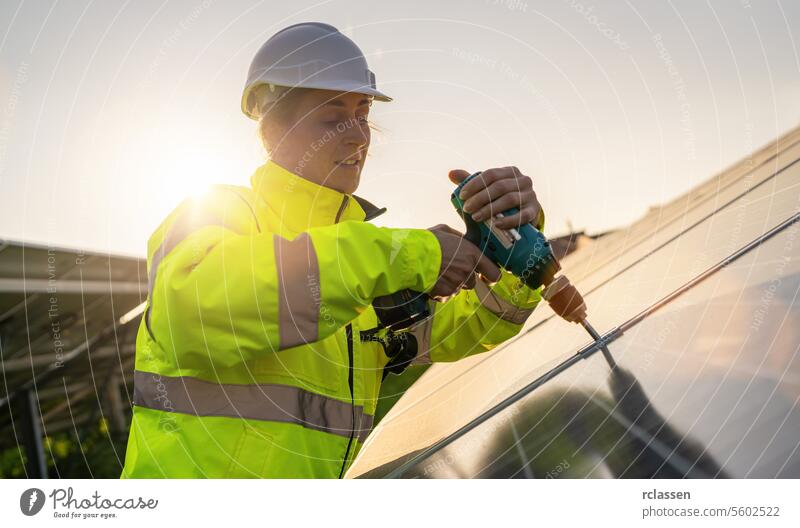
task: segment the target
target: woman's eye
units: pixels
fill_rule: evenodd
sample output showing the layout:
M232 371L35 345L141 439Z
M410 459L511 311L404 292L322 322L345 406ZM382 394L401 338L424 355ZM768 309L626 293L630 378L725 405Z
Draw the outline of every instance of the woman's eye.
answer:
M362 115L360 116L356 116L353 118L338 117L336 118L327 118L323 120L324 124L331 127L346 126L354 124L364 125L369 123L369 115Z

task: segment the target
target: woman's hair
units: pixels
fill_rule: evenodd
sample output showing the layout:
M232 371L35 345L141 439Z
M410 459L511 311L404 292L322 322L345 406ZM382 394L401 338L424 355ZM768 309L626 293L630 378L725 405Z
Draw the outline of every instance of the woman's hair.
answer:
M271 147L268 141L268 127L273 126L277 126L279 130L287 130L292 122L297 104L307 90L303 88L291 88L286 90L276 101L269 103L262 103L265 99L264 91L269 88L265 85L256 88L256 96L259 103L264 105L259 121L258 132L261 142L268 154L271 154Z

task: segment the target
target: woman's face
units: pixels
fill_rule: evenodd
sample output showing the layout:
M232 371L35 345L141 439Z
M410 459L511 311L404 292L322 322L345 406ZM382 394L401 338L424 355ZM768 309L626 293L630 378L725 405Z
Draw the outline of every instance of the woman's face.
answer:
M311 181L344 193L352 193L357 189L370 142L370 130L368 120L371 99L361 94L312 89L307 89L293 101L288 120L279 127L268 124L264 131L266 140L271 149L271 159L283 167Z

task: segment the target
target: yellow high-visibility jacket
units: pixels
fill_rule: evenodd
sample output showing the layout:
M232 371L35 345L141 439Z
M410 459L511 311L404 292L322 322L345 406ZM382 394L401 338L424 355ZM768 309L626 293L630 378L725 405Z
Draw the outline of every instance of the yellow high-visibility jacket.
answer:
M383 212L362 198L317 185L269 161L254 172L250 187L216 186L202 198L187 199L157 228L148 243L149 298L137 336L132 423L122 477L341 477L371 430L387 355L379 341L360 339L361 332L376 328L378 322L371 304L374 298L405 289L428 292L437 280L442 254L436 237L428 230L380 228L365 221ZM442 303L430 301L433 316L418 332L419 352L414 362L451 361L490 349L516 334L541 297L505 271L501 280L491 287L479 280L475 290L464 290Z

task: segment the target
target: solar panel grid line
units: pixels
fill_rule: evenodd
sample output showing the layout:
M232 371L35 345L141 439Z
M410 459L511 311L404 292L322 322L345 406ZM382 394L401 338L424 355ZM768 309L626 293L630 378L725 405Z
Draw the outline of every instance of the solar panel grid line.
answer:
M800 213L795 213L757 238L750 242L688 282L674 292L622 324L618 326L619 333L615 339L642 320L661 308L690 289L696 286L721 269L731 264L742 256L770 239L799 221L800 221Z

